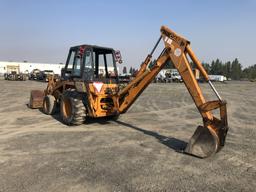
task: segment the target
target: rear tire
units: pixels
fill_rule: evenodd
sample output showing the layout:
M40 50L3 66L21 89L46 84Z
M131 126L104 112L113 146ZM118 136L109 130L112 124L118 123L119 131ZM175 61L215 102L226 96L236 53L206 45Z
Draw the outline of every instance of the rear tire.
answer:
M48 115L53 115L57 110L56 111L57 105L57 103L55 97L52 95L47 95L44 97L43 104L43 112Z
M81 94L80 94L77 92L72 90L68 90L63 93L61 100L60 113L61 111L61 117L64 123L68 125L81 125L85 121L86 115L86 109L83 103Z

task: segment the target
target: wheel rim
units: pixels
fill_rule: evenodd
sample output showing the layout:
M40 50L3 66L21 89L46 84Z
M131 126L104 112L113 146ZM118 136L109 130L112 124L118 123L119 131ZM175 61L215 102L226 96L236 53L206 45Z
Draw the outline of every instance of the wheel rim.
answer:
M64 100L63 98L63 103L62 108L63 114L65 118L69 118L72 114L72 105L70 99L66 98Z
M48 112L48 110L47 99L45 99L45 101L43 103L44 112Z
M48 113L49 109L49 103L47 98L45 98L43 103L44 111L44 112Z

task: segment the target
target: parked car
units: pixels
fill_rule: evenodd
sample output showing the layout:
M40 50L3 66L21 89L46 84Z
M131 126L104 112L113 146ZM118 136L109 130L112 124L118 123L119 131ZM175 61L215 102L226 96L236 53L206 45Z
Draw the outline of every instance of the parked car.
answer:
M54 76L54 74L53 70L46 70L42 71L39 73L38 80L46 81L47 83L49 80L49 78L50 76Z
M164 75L166 76L165 79L166 82L182 82L183 81L179 73L177 72L179 71L170 71L172 72L168 72Z
M9 73L4 74L5 80L16 81L23 81L27 80L27 76L26 74L18 73L16 71L12 71Z
M39 76L40 72L40 70L39 69L36 69L32 70L32 71L29 75L29 79L32 80L37 80Z

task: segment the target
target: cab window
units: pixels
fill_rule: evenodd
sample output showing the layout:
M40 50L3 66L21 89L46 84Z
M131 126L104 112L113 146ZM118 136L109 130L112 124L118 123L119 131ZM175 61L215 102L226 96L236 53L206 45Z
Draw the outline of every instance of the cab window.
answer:
M71 51L70 51L68 59L66 66L66 69L72 69L73 67L74 60L76 53L77 52L73 50Z
M92 59L92 52L90 50L86 50L88 51L85 51L84 58L84 80L87 81L92 81L93 79L93 74Z
M81 56L79 55L78 54L75 58L74 64L73 71L72 75L75 76L76 76L80 77L81 75Z

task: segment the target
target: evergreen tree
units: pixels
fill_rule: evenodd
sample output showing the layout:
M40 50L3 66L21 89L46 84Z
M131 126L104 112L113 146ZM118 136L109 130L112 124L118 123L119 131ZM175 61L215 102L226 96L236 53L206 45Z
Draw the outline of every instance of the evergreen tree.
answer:
M216 70L216 67L214 59L211 63L210 74L214 75Z
M202 62L202 64L207 73L209 74L211 70L210 64L206 63L207 62Z
M233 61L232 60L231 69L231 78L234 80L240 80L242 73L242 67L237 58Z
M132 76L136 76L136 69L134 67L132 70Z
M222 66L223 65L221 61L218 59L217 58L215 62L214 59L211 64L211 68L210 73L214 75L223 75Z
M127 74L127 69L125 65L123 68L123 74Z
M175 68L174 65L171 60L168 59L165 64L164 69L171 69Z
M130 66L129 73L132 74L133 68L131 67Z
M202 64L208 74L215 75L222 75L228 78L230 78L234 80L240 80L241 78L256 79L256 64L248 67L243 70L242 71L242 66L239 62L237 58L231 62L229 61L225 63L223 63L220 59L216 58L218 59L212 61L211 64L204 62L202 62ZM167 60L165 64L164 69L171 69L175 68L174 65L171 60ZM136 70L131 67L129 71L133 76ZM151 61L149 66L150 68L154 66L156 61L156 60L152 61ZM195 68L195 64L192 62L190 62L191 67L194 68Z
M256 79L256 64L252 66L250 66L248 67L243 70L242 75L243 78L254 79Z
M225 62L225 75L227 78L231 78L231 63L229 60L226 64Z

